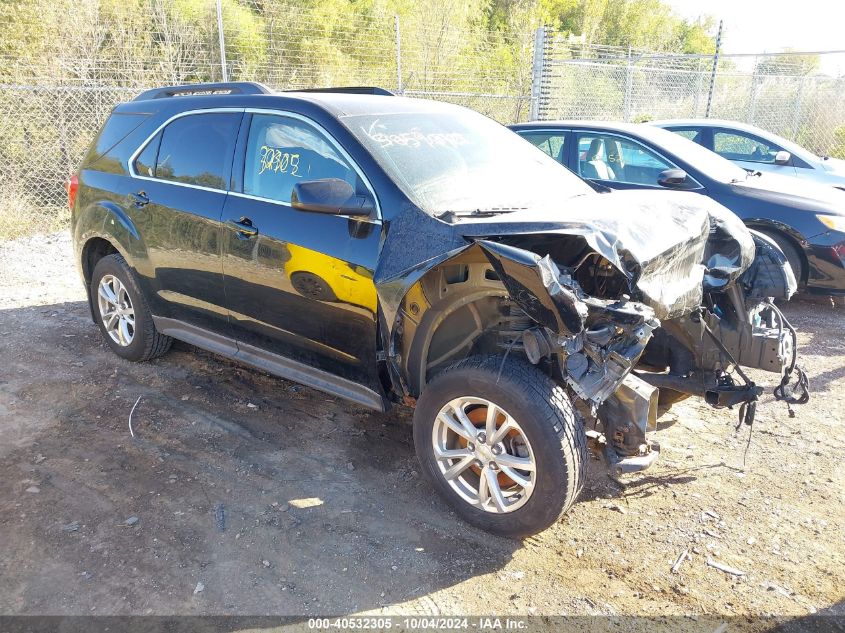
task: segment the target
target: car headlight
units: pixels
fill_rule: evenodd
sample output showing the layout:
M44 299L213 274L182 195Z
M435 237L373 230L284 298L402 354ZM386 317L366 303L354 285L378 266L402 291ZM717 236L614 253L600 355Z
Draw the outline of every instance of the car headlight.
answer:
M831 215L823 215L819 214L815 216L820 222L830 229L842 232L845 232L845 216Z

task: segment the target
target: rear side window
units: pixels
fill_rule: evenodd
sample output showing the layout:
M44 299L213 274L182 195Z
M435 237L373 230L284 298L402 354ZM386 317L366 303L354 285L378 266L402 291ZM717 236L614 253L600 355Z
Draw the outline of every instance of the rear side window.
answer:
M227 189L228 171L232 157L241 113L207 113L184 116L170 123L161 133L154 173L155 177L160 179L223 190ZM154 139L138 157L139 161L155 143ZM136 172L145 176L142 169L136 165Z
M668 128L673 132L687 139L703 145L701 135L701 130L693 128Z
M562 132L524 132L520 131L519 134L524 138L553 158L562 164L566 164L566 157L564 151L566 133Z
M113 113L106 122L89 151L86 157L86 162L92 161L106 153L113 148L144 122L149 115L143 114L129 114Z

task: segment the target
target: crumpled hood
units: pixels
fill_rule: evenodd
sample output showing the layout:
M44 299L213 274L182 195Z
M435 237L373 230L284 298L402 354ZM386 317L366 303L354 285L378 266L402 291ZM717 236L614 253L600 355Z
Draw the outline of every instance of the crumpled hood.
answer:
M724 285L744 272L754 258L754 244L750 234L738 218L710 198L687 192L628 190L604 194L590 194L562 200L556 209L531 209L485 217L460 217L449 223L434 218L410 206L391 220L374 280L388 323L392 321L406 290L433 267L484 240L509 243L509 238L534 235L578 237L617 268L628 279L632 295L653 308L658 318L674 318L688 313L700 305L704 288ZM706 271L705 263L714 265L712 271Z
M641 190L627 190L571 199L557 221L549 223L547 212L522 211L504 215L497 224L498 235L506 238L501 225L518 227L518 234L542 233L546 234L581 235L590 247L604 257L628 278L632 292L639 295L641 301L653 308L658 318L673 318L688 313L700 305L703 289L718 289L734 280L746 270L753 260L755 247L751 235L736 215L708 197L682 192L653 192ZM474 239L495 237L480 220L461 223L464 236Z

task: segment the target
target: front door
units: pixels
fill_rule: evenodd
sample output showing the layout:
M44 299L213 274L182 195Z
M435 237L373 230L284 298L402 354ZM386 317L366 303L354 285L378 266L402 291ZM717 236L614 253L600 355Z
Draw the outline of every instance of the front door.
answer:
M677 167L669 161L643 145L629 138L606 132L579 131L574 135L577 141L576 152L573 158L575 172L584 179L591 180L614 189L662 188L657 181L662 171Z
M256 113L246 115L242 129L237 170L243 169L238 191L229 195L224 207L223 264L226 298L232 329L241 353L254 361L279 362L285 358L300 370L317 369L304 380L312 384L334 377L378 391L376 367L377 300L373 278L381 237L381 222L378 217L357 218L296 210L290 206L292 187L298 182L326 178L340 178L350 183L359 195L368 196L375 203L375 196L345 152L326 132L299 116Z
M779 152L785 151L781 147L752 134L734 130L716 129L713 132L713 151L747 170L758 171L794 177L797 173L792 159L786 164L777 163L776 158Z

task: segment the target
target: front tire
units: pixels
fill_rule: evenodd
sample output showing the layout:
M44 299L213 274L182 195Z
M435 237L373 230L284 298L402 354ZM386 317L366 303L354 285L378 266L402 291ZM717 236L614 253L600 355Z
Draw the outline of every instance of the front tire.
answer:
M800 287L803 279L803 260L798 250L791 240L779 233L767 231L759 231L767 237L774 241L784 254L792 270L797 283Z
M414 443L423 471L439 493L466 521L488 532L515 538L530 536L550 527L568 510L582 489L586 462L586 439L581 418L575 411L564 389L537 368L521 359L496 356L474 356L454 364L436 375L426 387L418 401L414 416Z
M147 302L138 285L133 272L121 255L111 254L99 260L94 269L89 290L95 319L107 343L114 353L123 358L135 362L146 361L166 353L172 345L172 339L156 330Z

